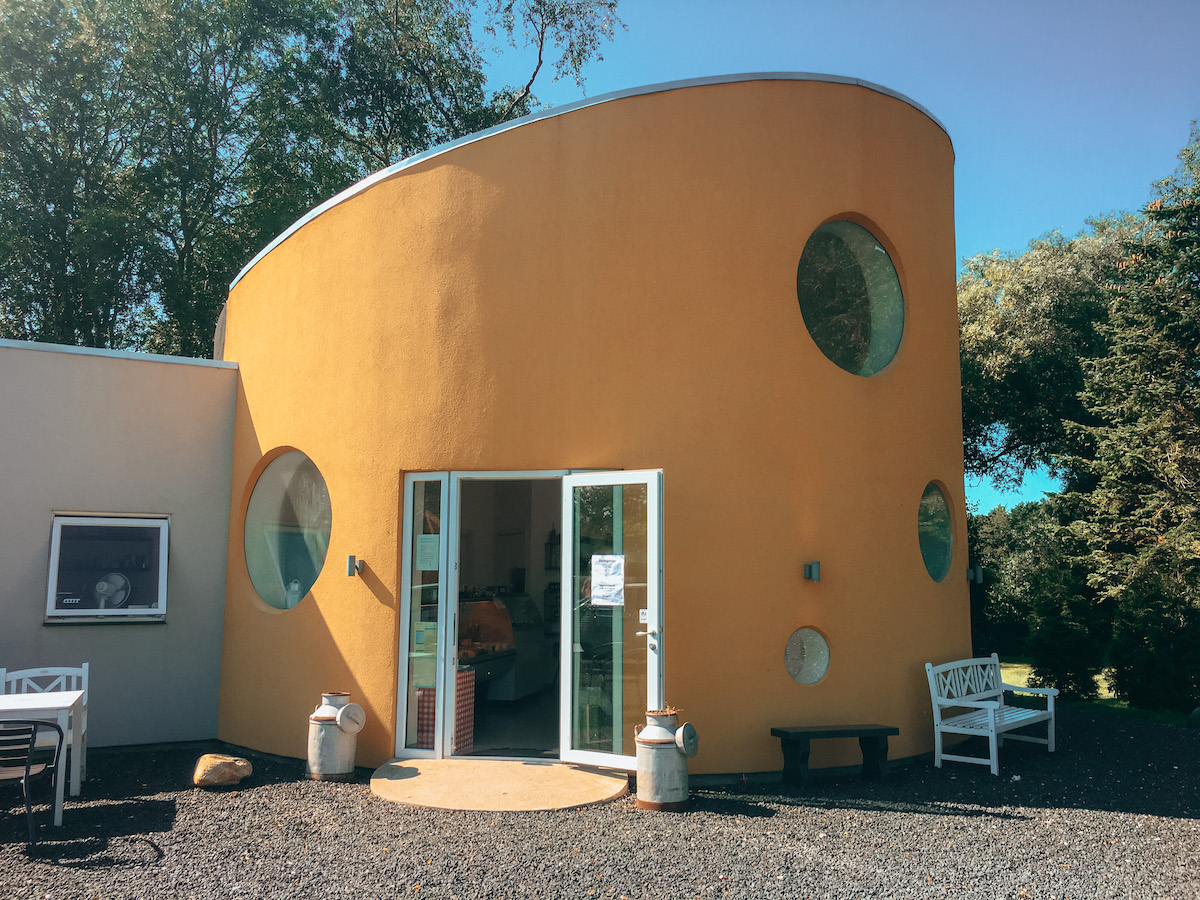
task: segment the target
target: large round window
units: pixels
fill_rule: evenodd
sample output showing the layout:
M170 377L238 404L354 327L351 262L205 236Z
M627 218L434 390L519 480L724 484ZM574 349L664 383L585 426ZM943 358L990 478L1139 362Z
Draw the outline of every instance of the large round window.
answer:
M260 598L270 606L282 609L294 608L315 583L326 558L331 530L331 505L324 479L312 461L301 451L289 451L271 461L262 472L253 490L246 513L244 533L245 558L252 583Z
M953 547L952 520L949 505L943 492L935 483L931 483L924 489L918 512L918 535L920 548L926 569L932 578L940 583L949 571Z
M817 228L804 246L797 272L797 294L804 323L817 346L827 358L846 371L863 376L873 375L891 362L899 348L903 329L904 303L898 276L889 254L868 230L852 222L839 220L826 223Z
M815 683L825 676L829 665L829 648L824 636L814 629L806 627L797 630L791 635L785 648L785 667L793 679L802 684Z

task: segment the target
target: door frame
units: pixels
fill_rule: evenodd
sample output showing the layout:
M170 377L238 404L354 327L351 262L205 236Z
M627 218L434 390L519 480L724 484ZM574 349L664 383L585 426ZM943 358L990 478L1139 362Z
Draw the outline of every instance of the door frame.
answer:
M461 486L463 481L559 481L561 491L562 480L571 470L551 470L491 471L457 470L448 472L450 486L448 507L449 519L453 526L448 532L449 573L446 598L447 612L445 616L448 631L443 645L439 632L439 678L448 686L445 694L438 693L442 700L439 704L438 741L444 749L442 758L476 758L509 759L510 757L471 754L463 757L453 753L454 718L458 644L457 631L461 530Z
M457 629L460 537L461 531L461 482L465 480L510 481L559 480L574 470L551 469L547 470L440 470L405 473L400 517L401 571L398 610L400 625L398 632L396 723L393 751L396 758L453 758L454 709L457 660ZM412 512L414 484L419 481L438 481L442 486L441 545L439 549L438 618L435 691L437 698L433 749L405 748L408 711L408 652L410 637L412 590ZM506 758L473 756L468 758Z
M637 632L647 640L647 684L646 709L661 709L664 702L664 653L663 630L664 606L663 549L663 469L643 469L567 473L562 480L561 622L562 628L560 655L560 759L569 762L635 770L636 756L617 753L571 748L571 728L573 719L574 655L574 636L573 541L575 524L573 495L575 487L644 484L647 490L647 620L644 631Z
M412 615L413 529L413 508L416 482L438 482L441 486L442 505L439 523L440 535L443 539L439 542L437 655L435 659L435 697L444 697L444 670L440 656L446 637L446 616L448 543L445 539L449 490L449 472L443 471L405 472L400 513L401 575L397 612L399 617L397 671L396 722L393 751L395 758L441 758L443 751L443 704L439 701L435 707L434 748L410 748L405 746L408 724L408 683L410 667L409 655Z
M662 708L664 664L662 633L663 587L662 470L547 469L543 470L440 470L405 472L400 513L401 568L398 601L397 683L394 758L454 758L453 749L455 675L457 667L457 629L462 481L559 480L564 513L560 529L562 547L560 576L563 630L560 634L559 760L633 770L636 766L635 757L594 751L573 751L569 749L571 641L569 611L570 551L568 541L574 524L567 512L570 504L569 478L577 479L570 484L647 484L647 518L658 539L648 543L648 632L657 637L657 651L647 653L648 709ZM435 690L437 698L433 749L406 748L408 712L409 643L411 638L413 553L412 514L416 483L420 481L440 482L442 489L439 559L437 648ZM464 758L507 758L470 755Z

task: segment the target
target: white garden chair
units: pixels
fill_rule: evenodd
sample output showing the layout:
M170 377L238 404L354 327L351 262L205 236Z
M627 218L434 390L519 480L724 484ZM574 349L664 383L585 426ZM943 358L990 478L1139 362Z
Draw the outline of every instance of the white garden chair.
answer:
M7 694L40 693L53 691L82 690L84 694L81 713L78 717L78 721L72 722L65 738L67 747L71 746L74 729L79 728L81 752L80 764L81 778L86 777L87 724L89 663L84 663L79 667L47 667L8 671L0 667L0 688ZM39 733L39 742L52 739L54 735L47 732L44 737Z

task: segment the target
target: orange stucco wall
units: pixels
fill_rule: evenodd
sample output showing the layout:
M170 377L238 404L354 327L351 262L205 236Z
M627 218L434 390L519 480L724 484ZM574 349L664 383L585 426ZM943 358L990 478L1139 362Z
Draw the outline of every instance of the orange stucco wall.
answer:
M240 364L219 737L272 752L303 757L308 715L323 689L351 690L370 722L358 740L360 766L388 759L394 742L402 484L404 471L662 467L665 474L666 695L700 731L703 749L690 768L697 773L779 769L782 758L770 725L878 721L899 725L893 758L932 748L923 662L966 656L970 651L953 228L953 150L942 128L905 101L854 84L756 80L682 88L620 99L535 121L421 161L314 218L260 260L231 290L223 356ZM796 297L796 261L814 228L832 218L853 218L881 238L898 267L906 300L905 336L894 363L873 378L852 376L824 358L806 331ZM311 595L291 612L270 610L257 600L242 561L242 513L265 456L284 446L304 450L326 478L334 513L329 557ZM943 485L954 512L955 551L949 577L935 584L923 566L915 527L921 492L934 479ZM800 626L817 627L830 642L830 672L816 685L800 686L784 670L783 645ZM818 742L813 765L850 763L858 746ZM345 577L348 553L367 561L364 578ZM821 560L822 583L802 579L803 562Z

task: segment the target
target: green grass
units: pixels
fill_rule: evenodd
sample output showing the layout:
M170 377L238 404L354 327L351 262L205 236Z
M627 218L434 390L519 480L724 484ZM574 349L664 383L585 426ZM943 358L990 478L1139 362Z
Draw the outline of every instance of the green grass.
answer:
M1072 704L1080 707L1102 710L1168 724L1184 725L1187 717L1185 713L1162 710L1146 710L1130 706L1128 702L1116 698L1106 675L1102 673L1096 676L1098 699ZM1028 659L1015 658L1009 661L1001 661L1002 680L1006 683L1022 687L1028 686L1032 668Z

